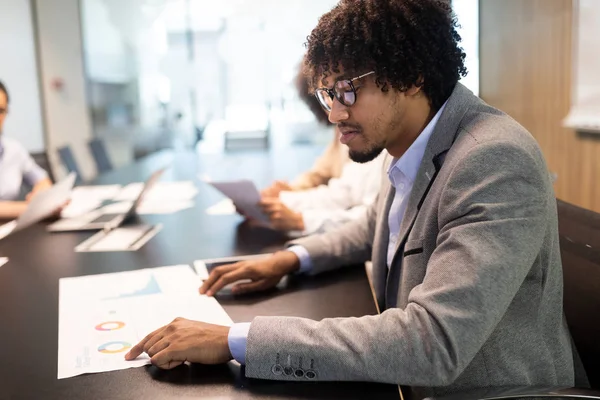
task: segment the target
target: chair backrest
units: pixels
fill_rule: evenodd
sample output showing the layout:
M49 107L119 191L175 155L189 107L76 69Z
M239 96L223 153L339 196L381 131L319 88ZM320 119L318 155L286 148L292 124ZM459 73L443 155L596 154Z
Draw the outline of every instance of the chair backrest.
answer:
M100 173L111 171L113 168L103 141L97 138L90 141L88 145L92 154L97 168L97 172Z
M30 154L33 159L36 163L39 166L47 172L48 176L52 182L55 182L54 174L53 173L47 152L43 151L45 152L33 153Z
M564 309L572 336L587 373L590 383L594 389L600 389L600 214L574 206L559 200L557 203L558 207L560 243L563 267L564 285Z
M75 172L77 177L76 178L76 184L80 184L82 182L81 173L70 146L67 145L58 149L59 155L64 166L68 172Z

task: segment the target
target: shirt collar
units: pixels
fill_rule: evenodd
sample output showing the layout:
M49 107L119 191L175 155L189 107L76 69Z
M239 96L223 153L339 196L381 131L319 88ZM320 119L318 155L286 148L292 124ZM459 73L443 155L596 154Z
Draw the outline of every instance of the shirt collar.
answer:
M394 158L394 159L388 170L388 176L393 186L396 188L402 177L407 178L412 184L416 178L417 173L424 155L427 144L448 101L446 101L421 133L404 154L399 158Z
M4 152L4 148L3 139L1 135L0 136L0 158L1 158Z

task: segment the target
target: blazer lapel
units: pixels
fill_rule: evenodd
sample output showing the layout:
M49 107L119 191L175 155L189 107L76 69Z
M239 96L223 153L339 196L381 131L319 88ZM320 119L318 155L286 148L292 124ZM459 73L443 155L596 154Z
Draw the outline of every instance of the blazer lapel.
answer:
M416 218L430 188L443 164L444 155L451 147L458 134L461 121L467 111L478 99L468 90L462 84L458 83L449 99L443 112L439 119L428 143L409 197L404 216L401 223L399 237L391 267L388 272L386 290L386 307L394 307L399 283L394 277L394 269L400 269L402 260L401 253Z
M389 235L388 216L395 194L395 190L389 182L385 182L381 192L385 197L382 210L378 213L377 230L377 234L381 236L374 243L372 262L373 262L373 284L377 302L381 311L385 310L385 294L386 282L388 274L387 261L387 252L389 240ZM389 166L390 163L385 164Z

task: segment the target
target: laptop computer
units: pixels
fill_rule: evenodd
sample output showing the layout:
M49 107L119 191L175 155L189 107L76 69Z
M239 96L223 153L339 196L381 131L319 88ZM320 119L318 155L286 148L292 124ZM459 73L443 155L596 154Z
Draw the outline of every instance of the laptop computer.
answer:
M120 213L104 213L99 209L78 217L62 219L48 226L48 230L52 232L82 231L93 230L110 230L118 227L127 220L137 215L136 210L142 202L145 196L160 178L166 168L161 168L153 173L144 183L140 192L127 211Z
M71 173L66 178L47 189L35 195L29 203L25 211L16 219L0 226L0 240L10 234L26 228L50 216L66 204L70 197L70 194L75 182L76 177L76 173Z

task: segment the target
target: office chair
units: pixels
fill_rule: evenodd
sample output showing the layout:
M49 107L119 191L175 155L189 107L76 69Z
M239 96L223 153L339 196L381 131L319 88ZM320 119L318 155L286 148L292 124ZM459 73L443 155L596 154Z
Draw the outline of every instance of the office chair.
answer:
M600 310L600 214L558 200L559 230L564 282L564 308L569 328L587 374L592 388L600 390L600 320L597 315Z
M109 158L104 142L100 139L97 138L90 141L88 145L93 156L97 169L97 173L102 173L110 171L114 168Z
M55 182L54 174L53 173L47 152L43 151L43 152L36 153L32 153L30 154L33 159L36 163L39 166L47 172L49 179L53 182Z
M61 159L62 163L69 173L72 172L76 172L76 184L81 184L82 182L81 173L72 151L69 145L65 145L67 146L62 147L57 150Z
M540 398L550 398L573 399L579 398L600 399L600 319L597 314L600 310L600 214L557 200L559 227L560 245L563 268L564 290L564 310L574 345L583 364L591 389L580 388L587 382L575 382L575 388L503 388L484 389L458 395L436 397L435 400L468 400Z

